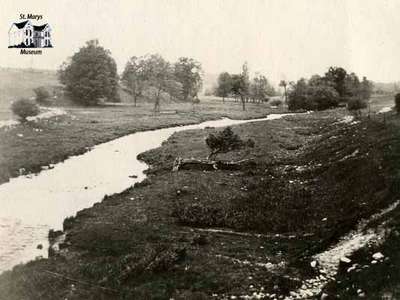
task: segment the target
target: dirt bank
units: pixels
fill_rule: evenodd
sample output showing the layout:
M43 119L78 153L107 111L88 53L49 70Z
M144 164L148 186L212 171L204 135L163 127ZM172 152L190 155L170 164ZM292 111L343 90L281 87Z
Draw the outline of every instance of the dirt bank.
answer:
M255 141L255 148L246 148L221 155L221 159L253 158L257 166L234 171L170 171L175 157L204 158L208 153L203 139L215 128L181 132L172 136L162 147L142 154L141 158L152 164L147 180L120 194L107 197L100 203L65 221L66 240L60 246L60 252L47 260L37 260L0 276L0 299L170 299L227 299L268 297L274 299L286 296L301 286L304 280L316 277L318 270L310 266L311 258L334 244L345 234L356 227L358 221L369 217L394 201L393 190L393 158L387 150L393 143L393 128L377 121L342 122L344 111L330 111L272 121L236 126L232 129L244 139L251 138Z

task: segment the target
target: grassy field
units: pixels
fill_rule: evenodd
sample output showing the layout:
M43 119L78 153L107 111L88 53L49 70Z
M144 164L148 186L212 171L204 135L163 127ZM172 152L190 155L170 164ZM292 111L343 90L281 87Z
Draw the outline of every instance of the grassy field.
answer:
M203 140L214 128L176 133L160 148L145 153L140 156L153 166L146 181L119 194L106 197L102 202L65 221L64 226L67 237L60 254L45 260L38 260L5 273L0 278L1 299L171 299L236 299L230 298L262 293L279 297L300 286L303 279L315 276L315 272L310 266L308 257L326 248L355 226L358 221L371 215L396 199L392 191L395 156L383 150L392 145L397 119L389 116L386 124L378 120L364 119L357 124L339 122L347 112L343 110L334 110L272 121L234 126L233 130L244 139L251 138L255 141L255 148L246 148L221 155L220 159L253 158L255 166L232 171L207 171L191 170L170 172L175 156L203 158L208 152Z
M163 111L156 115L152 112L152 103L140 103L137 108L129 105L94 107L63 107L69 114L37 122L31 122L10 128L0 128L0 182L5 182L8 178L17 176L23 167L23 173L40 171L41 167L62 161L72 155L83 153L93 146L133 132L159 128L170 126L201 122L201 121L226 117L242 119L262 117L272 112L279 112L279 109L270 109L268 104L247 104L247 110L243 112L240 103L223 104L219 99L206 99L194 107L187 103L172 103L162 106Z

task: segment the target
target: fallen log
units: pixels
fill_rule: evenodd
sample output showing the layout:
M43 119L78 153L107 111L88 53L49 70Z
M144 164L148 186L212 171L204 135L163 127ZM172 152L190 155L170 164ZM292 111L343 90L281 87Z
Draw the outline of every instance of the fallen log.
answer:
M177 157L174 162L173 166L172 171L185 170L239 170L243 168L250 167L254 167L257 163L251 159L247 159L236 161L213 161L209 160L189 159L185 159Z

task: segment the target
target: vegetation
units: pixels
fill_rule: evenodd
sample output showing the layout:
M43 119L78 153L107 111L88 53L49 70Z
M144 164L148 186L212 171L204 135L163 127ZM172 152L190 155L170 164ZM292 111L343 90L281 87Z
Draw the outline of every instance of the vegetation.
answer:
M88 105L95 105L102 101L110 101L115 102L119 100L117 92L118 84L118 80L117 69L115 61L111 56L111 52L100 46L98 40L92 40L87 42L85 46L72 56L70 60L62 65L59 70L59 78L61 83L65 84L67 92L69 92L73 100L81 104Z
M257 73L254 78L250 79L249 70L247 63L242 64L242 72L239 74L230 74L226 72L221 73L218 78L218 84L215 92L217 96L222 97L223 103L226 97L231 96L239 98L242 104L242 109L246 111L246 104L250 99L253 102L265 102L269 100L269 96L275 95L275 91L273 87L265 76Z
M290 91L288 96L289 100L288 105L290 110L297 110L301 109L314 110L322 110L337 107L342 102L346 103L352 99L361 99L362 101L366 101L370 98L372 91L372 83L364 77L361 83L360 81L355 73L348 74L343 68L331 67L324 76L314 75L308 80L302 78L295 83L291 83ZM352 100L352 108L357 103L361 103L357 100Z
M282 105L282 101L278 99L274 99L270 101L270 105L273 106L277 107Z
M215 134L210 133L208 137L207 137L205 141L211 152L208 156L207 159L214 157L219 153L225 153L242 147L245 145L252 147L254 147L254 141L249 139L246 143L242 141L240 137L232 131L231 127L226 127L224 130Z
M399 93L395 95L395 109L398 114L400 114L400 93Z
M42 104L49 104L50 102L50 94L46 88L44 87L39 87L34 89L34 92L36 96L36 102Z
M352 98L348 100L347 105L348 110L357 116L361 116L361 110L367 107L367 103L363 100L359 98Z
M39 107L34 100L29 99L25 98L21 98L12 103L11 109L13 113L19 117L21 121L26 121L27 117L34 116L38 115L40 111Z
M184 101L193 101L193 99L197 98L200 90L202 86L202 77L201 75L202 71L201 64L197 61L191 58L185 57L181 57L174 65L174 72L175 80L180 83L182 87L181 94L181 99Z

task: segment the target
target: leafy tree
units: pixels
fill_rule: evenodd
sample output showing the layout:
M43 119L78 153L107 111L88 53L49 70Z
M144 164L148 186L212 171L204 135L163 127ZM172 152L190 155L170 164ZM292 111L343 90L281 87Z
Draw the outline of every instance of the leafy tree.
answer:
M134 100L134 106L136 106L138 97L142 96L144 90L147 84L148 77L145 73L145 69L144 64L145 57L139 57L133 56L127 63L121 77L122 82L128 89L132 96Z
M39 114L40 110L39 106L38 106L34 100L32 100L25 98L20 98L12 103L11 108L12 112L19 117L22 122L26 121L27 117L31 116L35 116Z
M74 100L82 104L89 105L97 105L101 99L105 99L109 101L115 101L119 100L117 91L118 83L117 69L116 64L109 51L100 46L98 40L92 40L87 42L85 46L79 49L79 51L73 55L69 61L63 64L59 70L59 78L62 83L66 85L66 89L71 95Z
M231 127L227 127L222 131L221 131L216 134L210 134L206 139L206 143L210 150L211 151L207 159L214 157L219 153L225 153L233 150L238 149L244 146L254 147L254 141L250 139L245 142L236 134L232 131Z
M253 79L250 85L250 96L254 99L260 102L262 102L268 100L268 96L271 95L275 94L274 88L270 85L267 79L264 75L257 74Z
M44 87L38 87L33 90L36 96L36 101L39 103L44 104L48 104L50 103L49 98L50 98L50 94L46 88Z
M153 91L154 101L154 112L160 112L160 100L162 92L171 93L178 93L181 89L180 83L176 81L174 75L173 68L169 62L168 62L158 54L155 54L148 57L144 61L144 73L146 74L147 80L149 86Z
M245 105L247 97L249 96L249 90L250 84L248 67L247 63L244 63L242 67L242 73L240 74L235 74L231 76L232 84L232 92L241 99L243 111L247 110L246 109Z
M362 99L366 101L370 99L372 93L373 87L373 85L371 81L367 80L368 79L364 76L362 81L360 85L360 96Z
M291 86L290 91L288 95L288 106L289 110L308 109L309 109L310 104L309 106L307 99L308 92L308 88L306 80L302 78L297 81L297 83L291 83Z
M347 73L346 70L340 67L330 67L328 71L325 75L326 80L332 83L334 88L335 88L341 98L346 96L346 89L345 82Z
M225 98L231 93L232 89L232 80L231 76L228 72L224 72L220 74L218 78L218 85L216 89L216 94L217 96L222 97L223 102L225 102Z
M182 88L181 87L182 99L185 101L196 98L202 86L202 80L201 73L202 71L201 64L195 60L191 58L185 57L180 57L174 65L174 72L175 80L181 84Z

